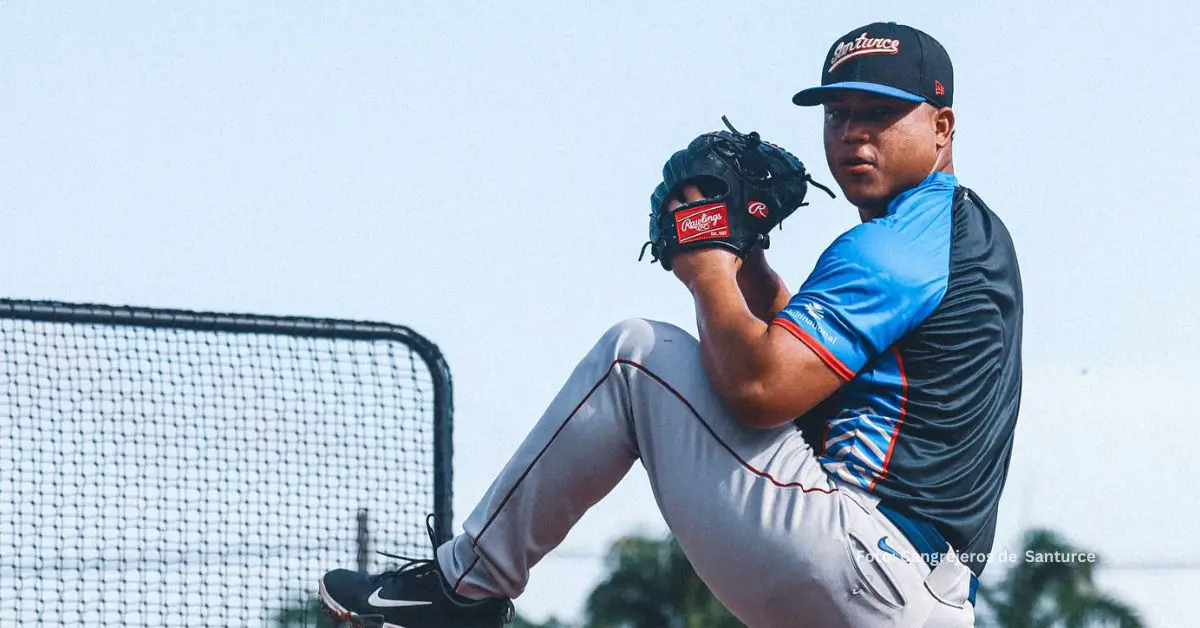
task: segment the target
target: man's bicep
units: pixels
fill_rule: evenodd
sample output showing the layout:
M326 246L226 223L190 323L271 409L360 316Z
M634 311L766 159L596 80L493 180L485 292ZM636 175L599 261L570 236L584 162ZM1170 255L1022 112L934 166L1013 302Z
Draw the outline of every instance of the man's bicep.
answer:
M772 321L771 329L781 340L775 341L786 344L787 335L808 349L811 356L817 359L843 381L850 381L858 369L859 363L856 355L840 356L830 349L830 345L837 345L837 339L815 324L807 330L798 323L795 316L788 316L783 311ZM851 344L843 338L842 346ZM824 338L815 337L819 335Z
M928 315L940 300L944 284L944 271L931 270L929 259L912 259L912 254L889 228L865 223L843 235L823 253L811 275L767 328L772 366L759 382L757 397L764 412L756 423L766 427L782 424L787 413L797 416L811 409L856 375Z
M863 224L842 236L824 252L810 276L773 321L812 349L844 380L848 380L922 321L938 303L945 288L945 270L924 259L910 259L915 253L908 250L893 232L879 225Z
M768 369L766 379L760 382L762 393L759 401L762 414L758 427L771 428L784 424L804 414L838 390L847 380L818 353L812 344L804 342L783 326L774 323L768 327L767 340L772 358L772 368Z

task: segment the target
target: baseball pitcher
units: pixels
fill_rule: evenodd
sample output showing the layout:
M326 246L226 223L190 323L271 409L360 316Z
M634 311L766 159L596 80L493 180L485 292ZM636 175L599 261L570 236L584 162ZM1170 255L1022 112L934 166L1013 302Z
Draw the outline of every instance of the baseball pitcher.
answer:
M699 339L662 321L627 320L609 330L582 360L454 539L436 545L436 557L376 575L337 569L322 577L319 596L336 618L387 628L497 627L512 619L511 599L523 593L532 567L557 546L588 508L603 498L638 460L645 468L662 515L702 579L734 614L751 628L915 626L972 626L977 579L992 547L998 504L1009 464L1021 387L1022 288L1013 244L1002 220L956 178L953 161L954 81L949 55L934 38L910 26L874 22L837 39L823 62L820 85L796 93L794 104L822 108L826 161L844 197L857 208L861 222L830 243L794 294L767 263L768 232L801 206L812 182L800 161L776 145L732 129L702 135L669 159L651 199L649 252L694 295Z

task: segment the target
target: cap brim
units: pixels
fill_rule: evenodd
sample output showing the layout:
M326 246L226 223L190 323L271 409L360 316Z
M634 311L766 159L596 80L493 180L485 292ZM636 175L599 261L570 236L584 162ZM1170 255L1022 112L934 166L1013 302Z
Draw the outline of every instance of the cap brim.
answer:
M801 106L813 106L822 104L832 92L848 90L868 92L891 97L911 102L925 102L925 98L915 94L889 86L875 83L849 81L809 88L798 92L792 99L794 104Z

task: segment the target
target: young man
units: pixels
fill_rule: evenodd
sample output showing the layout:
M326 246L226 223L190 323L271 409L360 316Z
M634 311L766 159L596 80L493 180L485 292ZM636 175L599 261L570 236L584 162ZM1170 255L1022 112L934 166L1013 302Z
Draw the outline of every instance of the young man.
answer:
M700 576L729 609L749 626L972 626L975 585L992 545L998 502L1007 471L1020 395L1021 284L1013 245L1003 224L974 193L958 185L953 169L953 77L949 57L938 42L918 30L890 22L857 28L833 44L823 66L821 85L795 94L796 105L823 105L827 164L863 222L830 244L799 291L792 295L758 250L744 260L720 247L681 252L672 258L675 274L694 295L700 339L664 323L631 319L612 328L582 361L456 537L437 548L437 559L378 576L339 570L323 577L320 596L337 617L373 616L394 627L499 626L524 588L532 566L559 544L575 521L614 487L637 459L646 467L659 508ZM683 201L698 200L698 191L685 188Z

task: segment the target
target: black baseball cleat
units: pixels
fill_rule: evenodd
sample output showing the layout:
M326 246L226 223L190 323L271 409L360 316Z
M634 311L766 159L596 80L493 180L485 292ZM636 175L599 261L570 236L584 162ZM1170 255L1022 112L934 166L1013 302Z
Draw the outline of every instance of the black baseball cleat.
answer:
M387 555L407 562L399 569L374 575L343 569L334 570L324 575L319 584L319 597L327 613L337 621L360 628L499 628L514 620L514 608L507 598L492 598L480 601L470 600L452 592L435 559L416 559ZM438 544L430 526L431 540L436 548Z

